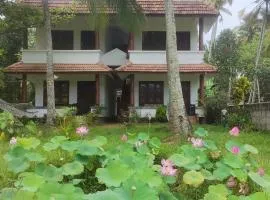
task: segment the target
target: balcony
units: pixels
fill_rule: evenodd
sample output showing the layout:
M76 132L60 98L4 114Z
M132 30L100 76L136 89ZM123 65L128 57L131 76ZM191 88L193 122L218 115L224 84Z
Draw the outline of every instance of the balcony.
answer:
M129 51L129 54L130 62L134 64L166 64L166 51L138 51L134 50L136 51ZM203 63L204 51L178 51L178 59L180 64L201 64Z
M59 64L95 64L99 62L102 54L101 50L54 50L53 53L53 62ZM46 63L46 50L23 50L22 53L22 61L25 63Z

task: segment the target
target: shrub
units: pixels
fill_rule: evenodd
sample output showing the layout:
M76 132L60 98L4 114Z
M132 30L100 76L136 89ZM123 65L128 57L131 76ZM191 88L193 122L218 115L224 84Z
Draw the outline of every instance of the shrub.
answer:
M21 131L20 131L23 126L23 124L16 118L10 113L8 112L4 112L0 113L0 130L1 134L0 134L3 138L5 136L10 137L14 136L19 133L21 133Z
M251 84L247 77L242 77L238 79L233 83L232 93L233 93L232 97L235 104L235 105L239 105L240 103L245 101L245 97L249 92L251 85Z
M156 110L156 117L155 117L157 121L162 122L167 122L167 107L164 105L160 105Z
M207 123L215 123L219 124L221 121L221 113L222 109L227 108L227 94L225 93L221 93L220 91L219 95L210 96L205 98L206 112L206 119Z
M247 109L241 108L237 108L235 109L230 111L227 118L227 123L228 127L232 127L237 126L243 130L245 130L249 131L254 129L255 127L252 121L250 113Z

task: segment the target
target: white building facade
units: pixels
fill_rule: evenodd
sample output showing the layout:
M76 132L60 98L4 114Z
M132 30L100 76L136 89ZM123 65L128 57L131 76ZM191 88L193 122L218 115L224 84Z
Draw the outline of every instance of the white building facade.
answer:
M127 110L131 107L135 108L139 116L144 117L150 113L154 118L156 109L160 104L169 105L166 57L166 41L165 18L163 0L151 0L147 1L137 0L145 12L146 18L145 24L136 32L129 32L112 22L106 29L96 30L91 24L91 18L86 11L78 11L77 15L69 21L52 28L55 81L56 108L60 108L64 106L77 106L78 114L84 114L90 111L91 107L97 105L101 107L105 117L118 116L123 110ZM179 71L188 115L196 115L196 108L203 102L204 88L204 82L216 72L215 68L204 63L203 58L204 54L203 47L203 35L209 31L218 14L216 10L200 1L188 0L190 1L175 1L175 6ZM34 105L39 117L46 114L46 62L45 32L43 27L37 27L36 32L36 42L35 49L22 50L22 60L6 68L5 72L22 78L22 89L25 89L27 81L33 83L35 90ZM58 6L56 1L50 0L50 7ZM66 6L73 2L69 0L60 6ZM33 4L33 1L24 0L24 3ZM27 102L25 95L23 95L22 101ZM40 6L38 0L33 6Z

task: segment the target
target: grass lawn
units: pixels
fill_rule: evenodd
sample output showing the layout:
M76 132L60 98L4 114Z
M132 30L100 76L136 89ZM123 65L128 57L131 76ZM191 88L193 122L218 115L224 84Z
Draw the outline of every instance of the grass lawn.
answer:
M245 143L250 144L258 148L259 153L256 157L260 164L260 165L264 167L269 174L270 172L270 132L241 132L239 137L233 139L245 144ZM107 147L112 147L116 145L122 141L120 139L122 134L126 133L126 129L123 125L119 124L105 124L103 125L98 125L90 128L90 133L88 136L89 139L93 138L98 135L104 136L108 138L108 142ZM3 157L9 146L8 142L0 142L0 188L7 187L12 184L12 179L13 175L8 172L8 168ZM224 145L231 137L228 132L228 130L220 126L206 125L201 126L208 130L209 134L209 138L215 141L219 148L223 148L220 150L224 150ZM167 124L160 124L156 123L151 125L149 132L150 136L155 136L163 139L173 135L168 131ZM175 144L171 144L165 143L162 144L161 154L165 157L170 155L176 151L179 146L179 141L176 141ZM148 124L136 124L127 128L127 132L131 134L148 131ZM49 133L45 133L44 136L38 137L43 141L47 141L54 135ZM198 127L198 124L194 128Z

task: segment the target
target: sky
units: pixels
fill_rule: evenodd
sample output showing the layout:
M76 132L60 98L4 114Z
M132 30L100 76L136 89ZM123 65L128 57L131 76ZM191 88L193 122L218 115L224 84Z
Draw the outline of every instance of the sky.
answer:
M233 28L240 25L241 20L239 18L239 11L245 8L247 12L248 11L252 10L252 7L253 9L255 5L254 2L256 0L233 0L233 2L232 6L227 5L226 8L229 9L232 14L232 16L229 15L221 12L221 14L223 17L223 22L219 22L218 27L218 34L223 30L229 28ZM209 32L206 36L206 40L209 41L211 37L211 35Z

